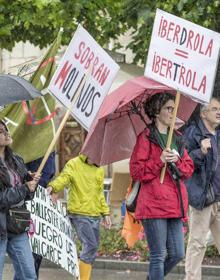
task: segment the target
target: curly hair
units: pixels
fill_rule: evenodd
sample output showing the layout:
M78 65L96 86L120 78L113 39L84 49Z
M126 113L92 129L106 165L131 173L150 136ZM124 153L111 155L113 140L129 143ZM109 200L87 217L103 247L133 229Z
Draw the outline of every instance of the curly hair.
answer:
M156 117L156 115L160 113L162 107L170 100L175 100L175 96L172 94L168 92L160 92L162 93L157 93L153 95L149 98L146 101L144 105L145 114L148 116L151 121L154 121Z

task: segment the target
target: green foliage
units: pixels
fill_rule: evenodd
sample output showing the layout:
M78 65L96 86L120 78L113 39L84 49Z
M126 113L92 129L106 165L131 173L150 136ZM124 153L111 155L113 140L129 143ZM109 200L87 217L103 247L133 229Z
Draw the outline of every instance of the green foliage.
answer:
M117 39L122 34L129 30L132 30L131 41L125 47L132 50L135 56L134 63L145 63L149 46L156 9L159 8L165 11L186 19L205 27L220 32L220 0L201 0L197 1L191 0L158 0L154 1L148 0L50 0L0 0L0 48L11 50L15 43L20 41L24 42L28 40L36 46L44 47L52 43L60 27L64 27L64 33L62 37L62 44L67 46L78 24L82 24L95 39L104 47L113 39ZM121 45L115 40L115 49L121 48ZM215 93L219 96L219 84L216 85ZM215 80L219 83L219 78Z
M103 227L101 230L100 242L99 251L99 255L105 257L110 257L118 259L135 260L142 261L146 261L146 260L149 255L149 251L148 253L146 241L138 241L133 248L129 249L125 241L121 236L121 230L117 229L105 230Z
M103 47L112 39L116 39L122 34L128 30L133 30L131 42L126 47L132 50L135 55L135 62L145 63L150 40L156 9L158 8L196 23L213 30L220 31L220 0L215 0L211 1L203 0L196 1L192 0L157 0L155 1L147 0L50 0L0 0L0 48L4 48L11 50L15 43L20 41L24 42L28 40L35 45L39 45L41 48L46 46L54 40L60 27L64 27L64 31L62 44L68 44L78 24L81 23ZM116 48L121 48L120 44L116 43Z
M35 45L42 47L44 47L51 43L55 38L60 27L64 27L63 44L68 44L78 24L81 23L95 38L101 45L103 45L109 42L110 38L117 38L117 35L124 31L123 26L119 21L122 10L122 6L121 1L107 0L94 0L92 1L84 0L5 0L0 0L0 48L11 50L15 43L20 41L24 42L28 40Z
M126 46L133 51L135 55L135 62L144 64L145 62L151 36L154 19L157 8L161 9L165 11L186 19L202 26L220 32L220 0L213 1L201 0L197 1L189 0L158 0L154 1L146 0L124 0L124 5L122 22L126 22L127 28L131 28L133 30L131 42Z
M99 257L110 259L126 260L135 261L145 261L149 260L149 251L147 246L147 242L144 240L139 240L132 249L128 247L125 241L121 236L121 229L115 229L113 228L109 230L105 230L104 228L101 228L100 237L100 244L98 253ZM207 258L207 260L212 260L219 257L218 251L215 246L208 246L205 255ZM77 250L80 251L81 249L81 245L79 241L75 240L77 246ZM185 247L187 247L188 233L185 237Z
M107 230L103 229L101 229L101 237L100 242L99 253L103 255L111 255L117 251L120 250L126 250L127 248L127 246L125 240L120 236L120 232L116 229Z
M144 240L140 240L136 243L134 247L129 249L125 241L121 236L121 231L120 229L116 229L106 230L102 228L100 238L99 255L103 257L109 258L115 258L123 260L125 260L144 261L149 260L149 251L147 246L147 242ZM207 257L215 257L219 256L217 248L214 246L208 246L205 255ZM187 247L188 233L185 237L185 247Z
M213 244L212 246L208 246L206 250L205 256L209 257L218 256L219 256L219 254L217 249Z

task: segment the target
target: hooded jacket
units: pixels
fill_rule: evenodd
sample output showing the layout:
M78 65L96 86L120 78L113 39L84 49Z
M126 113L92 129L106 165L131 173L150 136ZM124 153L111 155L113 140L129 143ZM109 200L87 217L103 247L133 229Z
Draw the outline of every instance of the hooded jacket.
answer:
M109 215L109 208L106 203L103 190L104 172L103 168L94 165L90 165L86 163L86 157L83 155L79 155L78 157L74 158L67 162L63 170L56 179L49 183L48 185L52 187L54 194L66 188L68 189L68 194L67 207L69 214L76 214L88 216L92 216Z
M139 135L130 160L130 172L133 180L139 180L141 183L141 187L139 192L135 214L136 219L167 218L181 218L186 217L188 206L188 198L186 188L183 182L184 179L188 178L192 175L194 167L192 159L189 156L181 141L181 137L175 133L176 142L180 156L179 160L175 163L182 175L179 181L180 189L179 192L176 183L172 177L169 169L167 168L163 184L160 183L160 177L161 171L164 165L160 158L162 152L162 148L158 144L152 129L148 128Z

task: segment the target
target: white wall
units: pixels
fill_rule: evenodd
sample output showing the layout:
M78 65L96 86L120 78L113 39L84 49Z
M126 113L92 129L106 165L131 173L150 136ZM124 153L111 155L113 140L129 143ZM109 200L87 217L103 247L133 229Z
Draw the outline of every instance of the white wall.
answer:
M21 42L15 45L15 46L10 53L9 51L3 49L0 53L1 58L0 60L1 66L0 64L0 69L2 73L6 73L17 74L17 67L13 67L19 65L27 61L41 57L45 52L46 48L41 50L28 42L25 43Z
M4 50L0 50L0 73L6 73L17 74L19 66L18 65L33 59L37 59L41 57L45 54L46 50L45 48L41 50L37 47L34 46L28 42L24 43L20 42L13 48L11 52ZM109 93L118 87L127 80L137 76L143 75L144 69L131 64L133 60L133 53L129 50L125 50L125 46L124 48L120 49L120 52L126 55L126 64L121 64L120 66L121 68L109 92ZM126 160L114 163L111 168L113 174L115 171L124 173L129 172L129 160ZM130 34L132 32L127 32L126 35L120 37L120 41L122 45L126 46L129 42Z

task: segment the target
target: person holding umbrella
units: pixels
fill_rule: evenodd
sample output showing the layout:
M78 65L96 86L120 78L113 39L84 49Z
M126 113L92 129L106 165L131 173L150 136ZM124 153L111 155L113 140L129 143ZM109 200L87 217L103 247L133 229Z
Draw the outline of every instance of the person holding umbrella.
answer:
M166 148L168 133L171 124L175 98L170 92L153 94L145 103L145 112L152 123L138 136L130 161L130 172L133 180L142 182L137 201L135 216L137 220L141 220L148 242L150 253L150 260L149 275L147 279L154 280L162 280L179 261L184 258L184 248L183 219L187 217L188 201L186 188L183 181L192 175L194 168L193 162L184 147L184 143L180 134L175 131L173 136L172 143L170 148ZM161 170L167 162L167 167L164 182L160 184L160 178Z
M7 127L3 121L0 121L0 280L2 278L5 256L6 251L12 260L15 271L15 280L21 279L24 280L35 280L37 279L35 271L34 262L28 236L26 230L28 229L25 225L24 231L18 223L19 228L17 230L16 223L10 224L11 216L12 212L9 210L14 210L20 207L24 213L25 211L25 201L31 199L37 186L40 176L28 173L23 160L18 155L14 154L10 147L12 140Z

